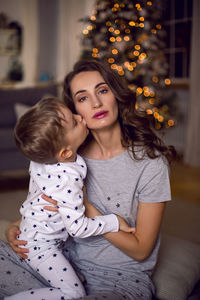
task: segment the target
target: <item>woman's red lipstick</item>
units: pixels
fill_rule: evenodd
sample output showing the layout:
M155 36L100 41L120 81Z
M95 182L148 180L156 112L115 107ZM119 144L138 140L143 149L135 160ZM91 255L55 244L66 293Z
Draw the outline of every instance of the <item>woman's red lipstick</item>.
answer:
M93 118L98 119L104 118L108 113L108 111L103 111L105 110L101 111L100 111L94 114Z

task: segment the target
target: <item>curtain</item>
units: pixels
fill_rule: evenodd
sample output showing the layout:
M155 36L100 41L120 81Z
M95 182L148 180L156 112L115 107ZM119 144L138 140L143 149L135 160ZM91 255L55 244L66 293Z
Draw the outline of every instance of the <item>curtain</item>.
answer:
M62 81L65 76L72 68L74 64L79 58L81 51L81 34L86 25L82 24L79 20L81 18L90 15L92 11L94 3L94 0L59 0L59 8L58 27L57 46L58 44L57 53L57 73L56 77L58 81Z
M185 148L184 155L184 161L187 165L194 166L200 166L200 87L199 89L200 84L199 79L200 81L200 61L199 57L200 45L200 0L193 0L193 12L192 35L191 45L190 78L190 97L187 128Z

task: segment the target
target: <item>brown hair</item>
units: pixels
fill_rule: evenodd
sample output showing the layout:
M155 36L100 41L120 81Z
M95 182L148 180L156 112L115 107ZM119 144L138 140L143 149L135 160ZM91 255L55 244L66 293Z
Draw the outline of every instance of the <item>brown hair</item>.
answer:
M15 140L17 146L27 158L33 161L40 163L56 163L57 161L56 156L65 144L65 139L66 129L63 125L63 119L60 111L61 107L66 107L66 105L61 101L55 98L46 98L41 100L34 106L25 113L18 121L15 127L14 132Z
M71 95L70 84L74 77L81 72L90 71L98 71L102 76L114 94L118 104L119 112L119 121L122 132L122 145L128 149L131 149L134 159L143 159L145 154L146 155L151 158L155 158L164 155L169 162L176 157L176 152L173 146L166 146L162 141L155 133L151 125L150 117L144 112L135 109L136 100L136 96L122 81L120 77L116 73L99 61L93 60L83 60L76 63L73 70L65 77L63 94L64 100L68 107L75 113L74 103ZM136 146L138 146L144 150L142 157L137 154Z

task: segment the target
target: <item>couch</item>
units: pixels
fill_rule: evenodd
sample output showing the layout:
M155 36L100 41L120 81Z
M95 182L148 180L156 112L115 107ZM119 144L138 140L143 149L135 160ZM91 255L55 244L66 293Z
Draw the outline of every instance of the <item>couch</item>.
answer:
M15 108L19 104L30 106L34 105L37 101L44 97L48 95L58 96L58 88L56 84L51 84L47 85L25 88L20 88L16 89L12 88L8 89L0 89L0 101L1 105L0 114L0 172L28 168L29 163L27 159L20 153L16 147L13 135L13 129L17 120L17 116Z

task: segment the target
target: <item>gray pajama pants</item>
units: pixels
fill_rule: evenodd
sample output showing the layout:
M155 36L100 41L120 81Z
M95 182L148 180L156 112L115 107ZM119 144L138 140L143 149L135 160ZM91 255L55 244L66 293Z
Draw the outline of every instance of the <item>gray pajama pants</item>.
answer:
M0 299L13 299L15 300L23 298L17 298L19 294L23 295L23 292L26 291L26 299L33 299L35 293L40 292L45 289L47 293L42 299L47 300L54 299L58 300L59 299L69 299L63 295L56 298L50 298L49 296L54 290L59 291L56 289L52 289L51 284L46 280L36 271L35 271L22 259L4 242L0 241ZM75 298L78 300L116 300L123 300L125 299L130 300L130 298L122 295L114 291L98 292L96 292L86 296ZM131 297L131 300L135 299ZM29 294L27 297L27 292ZM38 300L41 298L36 298Z

